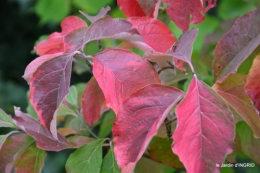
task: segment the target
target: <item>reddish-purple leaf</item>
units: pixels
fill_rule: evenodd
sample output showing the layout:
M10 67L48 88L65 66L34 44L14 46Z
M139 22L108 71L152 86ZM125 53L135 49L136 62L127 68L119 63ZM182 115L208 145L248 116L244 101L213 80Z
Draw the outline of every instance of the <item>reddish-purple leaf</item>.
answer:
M188 172L197 173L207 172L216 173L220 171L220 167L216 167L216 164L222 164L228 154L232 152L233 141L235 136L235 130L234 119L228 107L224 102L209 86L198 80L196 76L192 80L187 91L186 95L176 109L176 114L178 122L178 125L173 135L174 144L172 148L173 152L177 154Z
M164 2L169 4L166 9L169 16L174 22L181 30L185 31L189 29L189 25L190 23L195 24L199 23L203 21L205 17L203 12L206 12L211 8L215 7L216 5L217 0L163 0Z
M106 16L102 18L93 23L90 27L86 27L80 28L79 29L72 32L65 37L65 43L69 45L72 48L68 51L72 52L79 49L79 48L83 48L86 44L94 40L107 39L107 38L116 39L120 39L124 40L128 42L135 41L143 41L143 39L139 36L137 31L132 27L132 24L125 20L121 19L114 19L109 16Z
M254 60L253 64L251 68L247 79L245 88L248 95L253 102L255 107L258 111L258 115L260 111L260 75L259 71L260 63L260 55L258 55ZM257 131L260 132L260 130ZM255 134L255 131L254 132Z
M183 92L175 88L158 84L150 84L141 89L134 93L126 99L120 107L112 130L115 137L114 142L115 147L114 150L118 165L123 173L132 173L137 162L141 157L145 151L149 143L153 136L155 136L160 126L161 125L171 109L183 96Z
M237 74L231 74L225 79L223 83L216 83L213 87L213 88L221 97L225 99L228 104L233 107L248 124L252 129L254 132L255 137L260 138L260 118L256 109L252 103L250 99L245 92L246 76L247 75ZM253 78L251 79L251 83L257 87L260 87L260 81L258 85L256 84L257 80L260 76L257 78ZM259 63L255 70L259 71ZM258 90L254 90L259 93L259 89Z
M157 2L156 0L121 0L117 0L118 5L122 11L123 11L125 15L129 17L134 16L140 16L138 17L145 16L149 16L153 17L153 11L154 13L155 6Z
M58 52L60 53L49 54L41 56L32 61L26 68L24 73L23 77L29 84L34 73L37 69L40 66L45 62L49 60L58 56L62 55L64 53Z
M175 51L176 52L171 53L170 55L174 57L183 61L187 62L194 73L194 69L191 60L192 51L193 47L193 44L197 36L198 30L197 28L193 28L190 30L183 33L185 34L182 34L179 40L179 42Z
M47 128L34 119L28 114L26 114L22 112L17 108L15 108L15 113L14 122L18 128L22 130L35 139L37 147L48 151L59 151L68 148L73 148L76 144L68 142L64 137L59 134L57 134L57 139L54 138Z
M77 29L82 27L86 27L87 25L84 20L80 19L79 17L73 16L69 16L65 18L61 23L62 32L61 33L55 32L51 34L48 38L48 39L42 41L37 44L34 48L40 56L47 54L51 54L60 52L64 52L68 49L71 48L66 44L64 44L64 37L71 32Z
M170 29L163 23L160 21L153 18L145 17L132 17L127 19L139 33L143 38L146 44L147 44L152 47L155 51L163 52L164 53L169 50L172 46L174 44L176 44L176 40Z
M155 83L161 83L157 73L151 64L137 55L129 51L121 49L108 49L94 56L93 61L93 73L98 83L104 94L107 106L117 112L118 108L123 101L130 95L139 89L143 87L148 84Z
M244 60L248 58L251 53L259 46L260 42L260 7L252 11L237 19L235 23L229 32L219 41L215 50L213 65L214 77L214 81L222 83L227 76L232 73L236 72L239 66Z
M70 80L72 64L72 60L73 54L66 54L53 58L41 64L33 74L30 83L30 101L38 115L41 123L49 129L51 130L52 134L55 138L57 137L56 126L56 118L55 113L64 99L67 94L68 94L70 85Z
M95 16L91 16L81 11L80 12L92 23L93 23L99 19L103 18L107 13L107 12L111 10L109 6L105 7L107 8L101 8L99 13Z
M82 110L84 118L88 125L91 126L97 121L100 119L102 105L105 103L105 99L104 95L95 78L93 76L87 84L86 87L82 96Z
M14 165L19 156L25 149L26 148L33 143L34 139L30 138L25 134L18 134L8 138L3 145L0 151L0 168L1 172L10 173L11 173Z

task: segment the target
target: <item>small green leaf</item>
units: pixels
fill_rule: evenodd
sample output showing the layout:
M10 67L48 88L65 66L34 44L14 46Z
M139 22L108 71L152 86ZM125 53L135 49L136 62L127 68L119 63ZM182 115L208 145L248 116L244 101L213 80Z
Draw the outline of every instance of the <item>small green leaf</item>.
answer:
M64 115L71 115L77 117L78 116L77 113L63 104L59 107L57 114L57 116Z
M15 128L16 127L11 118L1 109L0 110L0 127L11 127Z
M78 107L77 101L78 99L77 95L78 96L77 90L75 86L71 86L70 89L68 96L66 98L67 101L72 105L76 107Z
M66 165L65 165L67 173L100 173L102 161L102 145L106 139L99 139L83 146L75 151L75 152L71 154L67 161Z
M29 147L20 155L19 159L17 159L15 166L15 173L40 173L44 165L44 160L47 154L45 151L38 148L34 145L33 145Z
M5 135L0 135L0 148L1 150L2 146L6 140L9 136L15 133L20 133L17 131L13 131Z
M106 156L105 157L102 163L101 173L120 173L120 170L115 159L115 158L114 154L113 149L110 149Z
M115 114L112 110L110 111L109 112L104 114L104 118L101 123L99 132L98 136L101 138L104 138L108 136L106 135L110 135L108 134L112 132L111 131L115 118Z

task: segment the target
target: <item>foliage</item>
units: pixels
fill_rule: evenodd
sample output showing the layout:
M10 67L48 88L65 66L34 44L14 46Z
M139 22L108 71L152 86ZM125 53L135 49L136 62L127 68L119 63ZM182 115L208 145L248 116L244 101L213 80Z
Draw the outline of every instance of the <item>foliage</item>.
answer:
M136 0L118 0L118 5L128 18L113 18L107 15L111 7L102 8L98 14L94 16L81 12L84 17L89 21L89 25L82 19L76 16L68 16L61 23L61 32L54 32L46 39L39 42L34 48L39 56L28 65L23 76L30 86L29 99L31 103L28 114L15 107L15 116L12 117L0 110L0 127L8 127L16 130L0 136L0 156L1 160L0 169L6 172L41 172L46 155L46 151L53 151L57 152L66 149L76 149L69 157L65 165L66 171L71 173L82 172L90 173L109 172L131 173L138 170L138 165L145 157L176 169L185 169L190 173L198 173L219 172L223 163L242 151L252 158L256 163L260 163L258 153L253 152L259 148L260 127L259 110L260 83L258 70L260 37L259 32L260 7L245 14L235 21L232 28L219 40L215 50L212 68L214 77L213 82L201 75L211 69L204 66L200 70L193 60L193 56L198 61L204 61L192 53L194 41L201 31L189 25L203 22L206 12L216 6L217 0L189 1L150 0L146 1ZM73 63L81 64L94 74L86 85L70 86ZM160 16L172 20L183 33L177 39L166 24L166 19L159 21ZM239 73L238 69L252 55L254 60L248 75ZM84 48L93 43L97 43L98 53L90 53ZM39 1L36 10L40 16L44 13L40 7L46 7L47 1ZM184 92L179 84L182 79L187 79ZM168 139L159 137L159 133L163 127ZM174 169L164 167L154 169L165 171ZM50 15L42 17L42 23L49 19ZM170 76L171 85L165 84L168 79L166 75ZM94 129L99 126L100 130L97 137ZM114 46L109 45L105 40L112 40ZM62 14L66 14L66 9L62 9ZM177 83L171 78L178 78ZM106 49L102 50L105 42ZM171 126L177 123L176 128ZM81 1L75 1L78 5ZM35 111L38 117L34 117ZM109 150L104 149L109 146Z

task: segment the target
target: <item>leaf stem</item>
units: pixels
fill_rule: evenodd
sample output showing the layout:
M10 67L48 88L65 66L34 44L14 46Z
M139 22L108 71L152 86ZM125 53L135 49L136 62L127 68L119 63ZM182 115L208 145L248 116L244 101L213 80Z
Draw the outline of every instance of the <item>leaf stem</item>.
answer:
M102 48L101 41L100 40L97 40L98 47L100 52L104 50Z
M163 71L167 69L172 69L173 70L175 75L176 75L175 67L171 62L167 61L167 64L168 62L169 66L164 67L157 71L158 75L159 74Z
M93 63L88 59L93 57L89 56L85 55L86 54L82 51L78 51L76 52L77 54L78 55L85 60L87 64L90 68L92 71L93 65Z
M164 120L165 126L166 124L166 128L167 136L168 140L172 139L172 134L171 125L172 121L168 121L170 120L167 118Z

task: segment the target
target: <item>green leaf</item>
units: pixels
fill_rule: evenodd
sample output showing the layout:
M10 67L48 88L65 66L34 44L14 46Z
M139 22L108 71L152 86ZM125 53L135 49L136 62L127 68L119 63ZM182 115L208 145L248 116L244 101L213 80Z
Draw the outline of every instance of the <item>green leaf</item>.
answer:
M43 24L47 22L53 22L58 23L68 15L70 10L70 5L68 0L38 0L35 7L35 11L37 15L41 18L41 23Z
M72 105L76 107L78 107L77 101L78 99L77 95L78 97L77 88L75 86L71 86L70 89L69 93L66 98L67 101Z
M77 113L63 104L62 103L58 110L57 115L57 116L64 115L71 115L77 117L78 117Z
M246 154L252 159L259 164L260 164L260 139L257 139L253 137L253 133L249 126L243 121L237 123L236 129L237 133L239 136L241 140L242 147L242 151Z
M40 173L44 165L44 160L47 154L45 151L38 148L34 145L33 145L25 149L24 151L17 160L15 166L15 173Z
M115 159L114 153L112 148L111 148L105 157L102 164L101 173L120 173L120 170Z
M106 139L99 139L83 146L71 154L67 161L66 165L65 165L67 173L100 173L102 161L102 145Z
M6 140L9 136L15 133L20 133L17 131L13 131L5 135L0 135L0 148L1 150L2 146Z
M109 112L104 114L104 118L101 123L99 132L98 136L101 138L104 138L111 133L111 131L115 118L115 114L112 110L110 111Z
M158 137L154 137L149 146L148 152L150 156L152 159L165 165L168 166L176 168L184 168L184 165L180 161L178 156L172 152L172 147L171 149L172 141L165 138Z
M0 110L0 127L9 127L16 128L16 127L11 118L1 109Z

